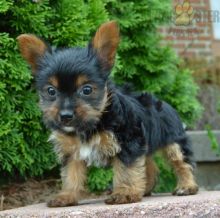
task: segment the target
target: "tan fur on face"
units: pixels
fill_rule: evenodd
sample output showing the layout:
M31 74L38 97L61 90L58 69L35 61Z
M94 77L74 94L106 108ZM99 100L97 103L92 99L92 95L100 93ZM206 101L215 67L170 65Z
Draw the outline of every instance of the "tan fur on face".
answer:
M31 65L32 71L34 73L35 73L37 66L37 62L39 58L39 57L43 56L47 49L47 47L45 43L40 39L34 35L30 34L23 34L17 37L17 38L20 50L21 53L24 59Z
M88 79L86 75L79 75L76 80L75 83L76 87L78 88L82 86L84 84L88 83L89 80Z
M114 174L113 183L113 192L112 194L106 201L107 204L120 204L136 202L141 200L144 194L146 187L146 177L145 160L145 156L139 158L130 166L126 166L116 157L114 158L113 163L113 170Z
M178 182L177 187L174 193L174 194L179 195L184 195L193 194L197 193L198 189L198 186L195 181L192 171L193 170L191 166L187 163L184 161L184 157L181 151L181 149L179 145L177 144L172 144L164 149L163 151L167 159L169 160L175 171L178 179Z
M147 196L151 195L151 192L155 186L156 185L157 177L159 173L159 171L157 167L155 161L154 163L153 157L149 156L147 156L146 159L146 178L147 180L146 185L145 196Z
M43 116L45 120L56 120L56 119L58 115L59 111L58 105L57 107L56 103L53 104L49 107L45 107L45 105L41 103L41 99L40 101L40 107L43 112Z
M80 117L83 121L87 121L91 119L96 120L98 121L99 119L102 115L104 111L108 104L108 94L105 87L105 91L103 99L100 104L98 109L95 109L91 106L85 102L78 100L78 102L75 111L78 117Z
M106 112L104 111L105 109L109 104L110 95L109 94L107 91L107 87L105 87L104 92L104 96L102 101L99 106L101 113Z
M83 121L87 121L90 118L91 120L91 117L95 119L97 119L98 118L100 113L98 112L100 111L95 110L88 104L82 101L78 101L75 111L77 115L77 117L80 117ZM90 113L90 116L89 115Z
M49 83L53 86L57 88L58 88L58 80L56 76L53 76L49 78Z

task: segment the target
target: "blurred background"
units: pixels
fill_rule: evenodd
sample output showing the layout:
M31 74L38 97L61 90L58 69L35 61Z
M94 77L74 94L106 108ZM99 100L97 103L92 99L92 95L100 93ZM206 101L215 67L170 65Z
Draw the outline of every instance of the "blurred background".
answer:
M0 147L0 210L43 201L60 187L59 168L52 146L47 141L49 133L44 127L39 109L37 104L38 98L34 88L34 82L29 68L19 54L15 38L22 33L33 33L45 39L48 43L58 47L77 46L86 46L99 25L105 21L114 19L119 23L121 34L121 41L118 51L116 63L112 75L112 79L119 84L126 82L132 83L137 91L147 91L170 103L179 113L193 141L196 159L198 167L196 173L201 189L214 190L220 190L220 149L219 145L220 139L220 120L219 116L220 100L220 0L179 1L163 0L101 0L0 0L0 7ZM110 190L113 173L111 169L100 169L92 167L89 171L87 184L88 188L92 193L98 194ZM155 158L160 169L160 174L155 192L170 192L174 189L176 181L172 171L158 154Z
M204 129L207 124L211 125L212 128L219 129L220 125L220 118L218 113L219 107L219 86L220 54L220 2L217 0L200 0L196 1L172 1L174 14L173 19L173 23L159 29L163 37L164 44L170 44L178 55L183 58L184 62L182 66L190 68L192 70L193 76L200 89L198 98L203 105L205 110L201 119L197 120L194 127L196 129Z

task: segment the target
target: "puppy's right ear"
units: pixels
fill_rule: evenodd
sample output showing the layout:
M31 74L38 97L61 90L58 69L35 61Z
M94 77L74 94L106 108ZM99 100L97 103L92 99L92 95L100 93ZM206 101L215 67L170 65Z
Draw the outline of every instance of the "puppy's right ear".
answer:
M22 34L17 37L18 42L20 51L23 57L31 67L33 74L35 74L37 69L37 63L40 57L42 57L48 49L48 46L40 39L34 35L30 34Z
M115 57L118 44L119 44L120 37L119 36L119 28L116 22L114 21L109 21L111 22L107 22L101 25L97 31L92 41L92 46L95 51L96 51L99 58L101 62L103 68L109 70L113 67Z

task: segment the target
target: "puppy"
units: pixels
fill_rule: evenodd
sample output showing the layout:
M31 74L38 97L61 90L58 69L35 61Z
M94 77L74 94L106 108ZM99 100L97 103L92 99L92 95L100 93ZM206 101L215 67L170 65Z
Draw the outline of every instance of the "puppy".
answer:
M22 56L29 63L36 81L36 85L40 98L40 106L42 110L45 124L52 132L50 139L55 145L55 149L62 164L62 191L47 203L49 207L56 207L76 205L85 189L87 166L93 165L100 166L112 165L114 171L113 186L113 192L106 200L106 204L121 204L141 201L142 197L149 194L154 186L157 169L152 159L152 153L161 149L174 168L179 181L173 194L178 195L187 195L194 194L199 190L192 172L194 163L192 157L191 145L187 137L177 112L168 104L147 93L133 93L123 89L117 88L109 78L110 73L113 66L117 47L119 43L119 30L116 22L112 21L100 26L90 43L84 48L77 47L73 48L57 49L51 47L39 38L30 34L22 34L17 38Z

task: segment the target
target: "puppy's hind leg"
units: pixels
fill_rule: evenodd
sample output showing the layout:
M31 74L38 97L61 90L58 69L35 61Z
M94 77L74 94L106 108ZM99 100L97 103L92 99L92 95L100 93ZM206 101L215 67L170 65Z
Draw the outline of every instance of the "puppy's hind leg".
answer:
M175 171L177 176L178 181L177 186L174 192L172 193L175 195L189 195L196 194L198 191L198 186L195 181L193 174L193 167L188 163L184 160L184 156L180 146L177 142L166 147L163 151L166 157L171 164Z
M159 171L157 167L155 162L154 161L152 156L147 156L146 159L146 180L147 178L146 185L145 194L143 195L148 196L150 196L152 191L154 188L156 184Z

